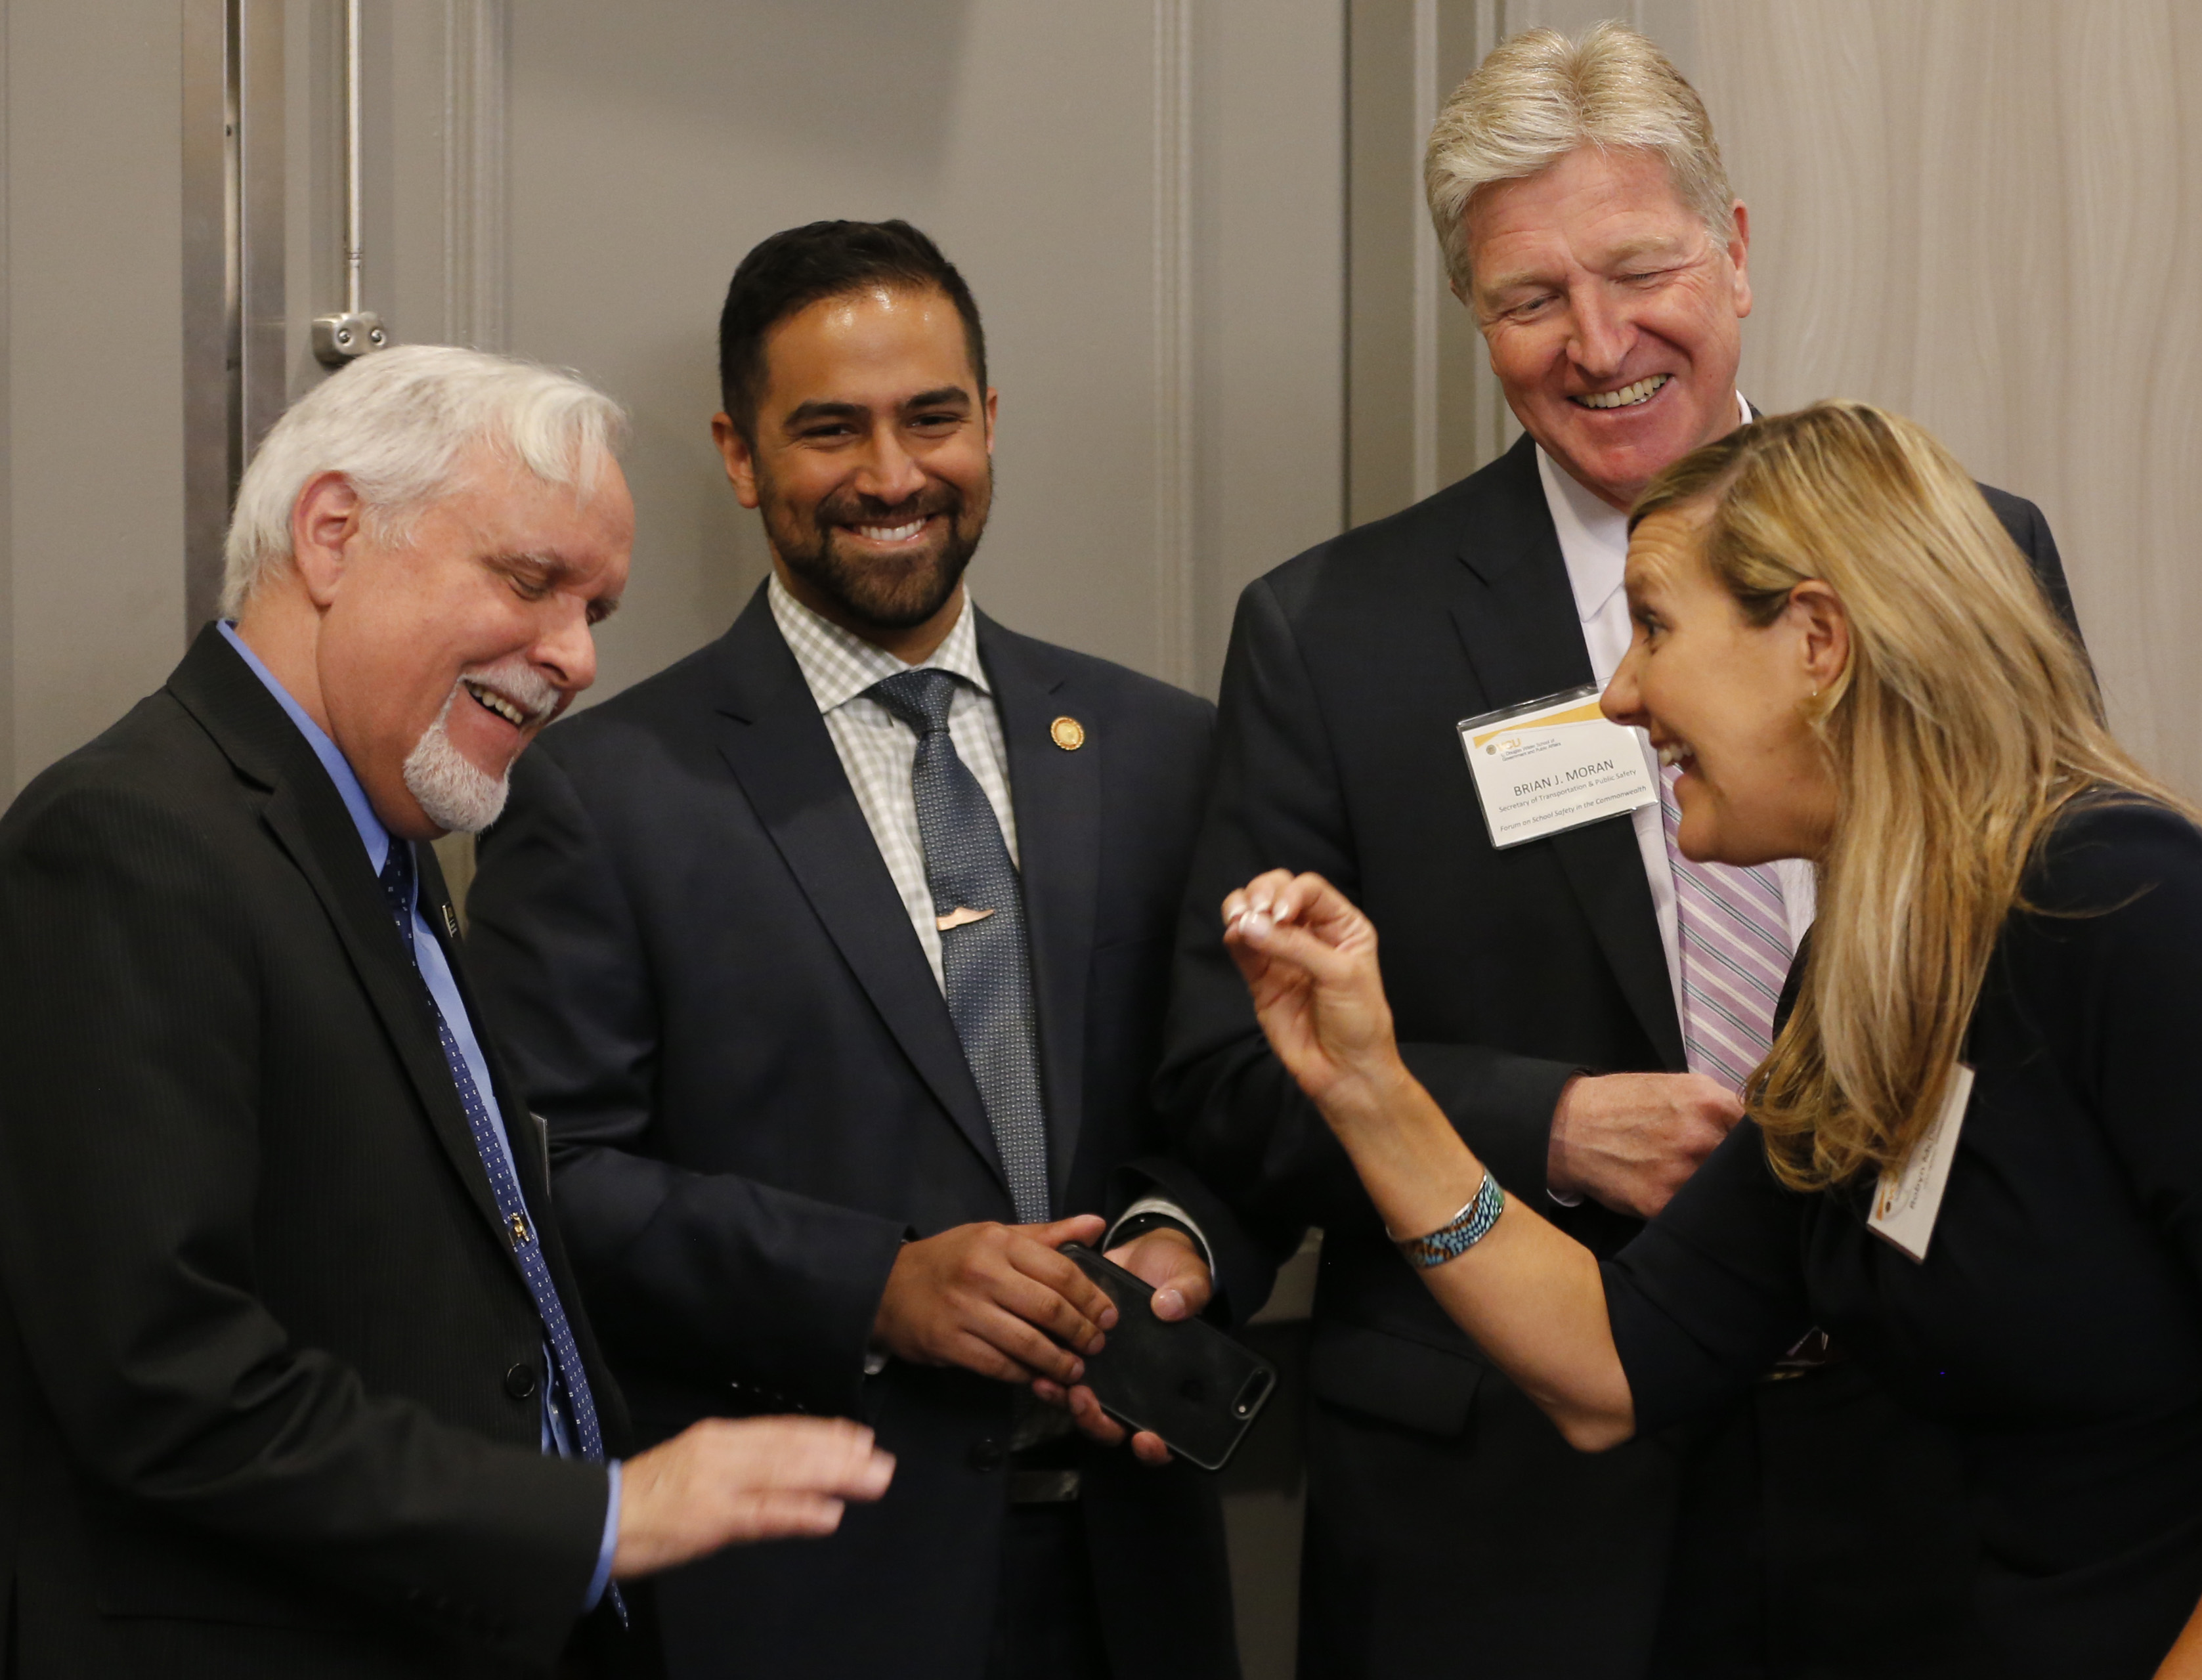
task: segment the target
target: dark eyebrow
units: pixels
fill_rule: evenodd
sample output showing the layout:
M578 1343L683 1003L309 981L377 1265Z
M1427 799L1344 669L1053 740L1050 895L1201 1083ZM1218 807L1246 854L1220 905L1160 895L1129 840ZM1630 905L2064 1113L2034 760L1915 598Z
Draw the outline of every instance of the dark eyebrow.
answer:
M970 393L961 386L951 386L921 393L908 399L901 405L904 413L923 408L960 406L968 410L972 405Z
M788 413L781 425L790 432L809 424L825 420L860 421L868 417L871 410L863 404L813 399L799 404ZM973 405L969 392L958 386L950 386L923 392L902 401L898 411L906 414L923 408L960 407L967 410Z
M783 422L784 427L791 431L815 421L830 419L845 420L863 418L868 411L863 404L813 400L800 404L786 416Z

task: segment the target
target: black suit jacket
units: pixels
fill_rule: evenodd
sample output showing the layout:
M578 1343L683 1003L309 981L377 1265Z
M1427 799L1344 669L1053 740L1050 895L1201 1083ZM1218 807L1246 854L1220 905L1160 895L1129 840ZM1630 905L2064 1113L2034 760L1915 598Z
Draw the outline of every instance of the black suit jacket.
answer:
M1593 680L1565 566L1527 436L1498 461L1420 504L1320 545L1255 582L1242 595L1223 679L1216 793L1202 833L1184 914L1162 1093L1188 1158L1281 1253L1311 1223L1326 1229L1311 1355L1314 1392L1334 1406L1434 1438L1460 1439L1481 1385L1500 1382L1393 1251L1342 1152L1266 1046L1219 934L1218 907L1226 892L1271 867L1322 872L1364 909L1381 934L1386 984L1405 1060L1504 1185L1604 1254L1638 1227L1595 1204L1560 1210L1545 1194L1549 1121L1563 1086L1576 1072L1683 1070L1681 1035L1649 887L1630 823L1609 821L1498 852L1491 846L1454 728L1457 720ZM2070 600L2047 528L2033 505L1991 490L1988 498L2069 621ZM1581 1507L1532 1516L1519 1538L1551 1549L1546 1581L1584 1575L1566 1550L1607 1516ZM1526 1595L1489 1612L1517 1620L1526 1644L1564 1616L1550 1600ZM1381 1525L1416 1494L1369 1492L1354 1520ZM1482 1434L1502 1457L1506 1432L1493 1424ZM1540 1440L1550 1434L1522 1409L1522 1425ZM1399 1614L1440 1618L1437 1601Z
M760 591L725 638L547 734L516 771L508 813L486 839L468 905L476 970L553 1137L562 1218L594 1312L647 1434L668 1432L704 1413L801 1406L864 1418L899 1462L882 1504L851 1512L833 1541L744 1548L666 1581L660 1601L675 1672L974 1676L985 1665L1006 1496L1003 1460L1012 1390L966 1372L894 1365L868 1381L864 1356L886 1276L904 1237L1014 1215L1002 1165L946 1006L809 690ZM1204 787L1212 712L1204 702L1112 665L1009 633L980 616L977 637L1003 717L1031 934L1055 1205L1059 1212L1114 1210L1138 1187L1159 1182L1203 1223L1229 1305L1258 1306L1271 1275L1257 1247L1163 1144L1146 1088L1158 1054L1175 917ZM1102 1600L1128 1672L1211 1676L1233 1671L1219 1522L1209 1491L1183 1466L1151 1473L1098 1451L1086 1458L1085 1513ZM1052 743L1050 723L1067 714L1086 732L1075 752Z
M159 693L30 784L0 825L0 1259L7 1307L0 1326L0 1561L14 1597L12 1674L30 1677L547 1672L567 1645L598 1553L607 1490L603 1469L540 1453L541 1328L497 1214L418 980L339 795L305 740L239 657L210 628ZM572 1310L613 1447L626 1430L619 1397L593 1352L562 1249L546 1229L546 1257ZM539 1210L549 1193L520 1094L490 1053L525 1195ZM416 847L431 925L448 901L430 851Z

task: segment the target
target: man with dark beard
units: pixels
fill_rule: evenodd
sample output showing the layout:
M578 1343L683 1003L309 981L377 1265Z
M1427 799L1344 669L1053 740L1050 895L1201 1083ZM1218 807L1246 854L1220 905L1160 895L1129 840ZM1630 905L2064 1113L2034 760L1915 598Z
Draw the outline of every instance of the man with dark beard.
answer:
M762 515L773 573L720 641L547 736L515 775L508 814L485 841L470 909L484 988L552 1136L559 1212L586 1295L647 1436L712 1415L798 1406L866 1419L901 1465L890 1496L822 1545L756 1548L733 1566L680 1571L659 1598L674 1675L1216 1677L1236 1674L1221 1526L1211 1491L1150 1435L1128 1443L1078 1382L1116 1315L1059 1247L1096 1243L1153 1285L1161 1317L1251 1311L1269 1290L1266 1265L1196 1179L1164 1154L1146 1090L1157 1058L1172 927L1207 774L1211 708L1157 681L1004 630L971 606L962 580L988 516L994 413L979 314L959 274L907 224L827 222L774 235L740 264L721 321L723 408L712 427L739 501Z

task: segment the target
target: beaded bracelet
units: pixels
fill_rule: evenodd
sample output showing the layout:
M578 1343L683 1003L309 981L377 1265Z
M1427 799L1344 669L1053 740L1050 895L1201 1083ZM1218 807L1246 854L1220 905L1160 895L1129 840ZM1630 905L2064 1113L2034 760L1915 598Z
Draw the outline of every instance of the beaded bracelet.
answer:
M1432 1269L1457 1258L1480 1241L1497 1223L1504 1207L1504 1194L1487 1169L1476 1195L1442 1227L1425 1235L1411 1239L1392 1238L1410 1264L1419 1269Z

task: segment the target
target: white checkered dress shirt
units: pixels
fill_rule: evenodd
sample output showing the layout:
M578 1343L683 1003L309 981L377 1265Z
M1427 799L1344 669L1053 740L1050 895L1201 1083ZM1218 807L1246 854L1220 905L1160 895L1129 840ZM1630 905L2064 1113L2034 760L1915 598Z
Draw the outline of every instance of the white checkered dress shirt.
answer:
M926 869L912 781L917 734L864 691L880 680L915 667L831 622L795 599L774 573L768 587L773 615L819 707L832 741L936 979L945 988L940 938ZM976 645L974 620L967 593L964 607L945 639L922 668L944 669L963 679L951 704L950 734L957 754L974 776L993 810L1013 864L1020 862L1016 821L1007 780L1006 750L1001 722Z
M915 668L821 616L793 598L774 572L767 591L774 617L818 706L833 746L937 981L945 992L939 932L927 875L912 781L916 734L864 691L883 678ZM963 610L943 643L922 667L945 669L963 679L951 701L949 731L957 753L980 784L996 816L1013 864L1021 864L1016 821L1008 782L1006 747L1000 716L977 649L974 613L967 593ZM1146 1211L1160 1212L1185 1224L1211 1267L1214 1260L1206 1238L1189 1213L1167 1197L1151 1195L1139 1199L1118 1217L1117 1225ZM874 1375L883 1361L877 1354L868 1356L867 1371Z

